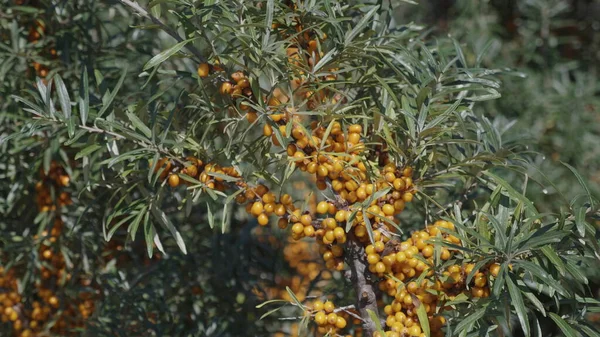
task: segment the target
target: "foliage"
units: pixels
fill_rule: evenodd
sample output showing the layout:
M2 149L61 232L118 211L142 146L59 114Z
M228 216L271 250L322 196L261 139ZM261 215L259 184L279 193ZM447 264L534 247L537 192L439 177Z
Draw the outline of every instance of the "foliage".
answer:
M146 335L201 336L355 334L476 336L517 334L540 336L560 330L565 336L598 335L587 314L599 310L586 271L600 259L595 222L598 218L597 186L586 184L599 167L590 142L564 142L585 127L584 138L598 138L591 121L597 100L595 76L583 72L594 61L584 58L572 69L553 48L552 36L542 36L544 54L530 44L501 40L487 19L473 19L480 2L463 1L450 29L456 38L435 37L421 26L401 19L396 10L411 5L336 1L233 1L121 3L4 0L0 17L1 36L0 165L2 332L17 335ZM518 5L528 23L518 30L524 39L551 28L537 25L565 13L561 0ZM529 147L549 152L557 148L564 163L546 161ZM554 123L558 137L540 130ZM532 138L517 137L530 124ZM481 34L461 30L455 26L477 27ZM581 112L575 120L564 109ZM484 8L492 16L502 12ZM506 119L518 117L514 127Z

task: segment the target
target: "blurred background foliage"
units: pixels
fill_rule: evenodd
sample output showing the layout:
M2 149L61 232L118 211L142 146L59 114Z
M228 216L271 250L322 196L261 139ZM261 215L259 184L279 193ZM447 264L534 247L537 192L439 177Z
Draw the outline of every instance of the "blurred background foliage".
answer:
M261 336L276 334L280 328L275 317L262 320L255 306L265 300L286 296L285 285L306 296L323 279L334 279L329 290L340 290L343 282L339 276L319 272L320 257L309 254L314 248L298 242L295 248L283 249L285 235L265 229L254 231L256 221L241 219L225 234L203 227L189 225L183 229L189 255L180 254L173 239L163 243L168 254L148 259L143 241L130 242L126 232L116 232L111 242L105 243L102 233L102 214L90 214L81 206L67 209L76 219L65 224L69 234L64 254L72 258L76 274L84 275L64 287L60 296L72 296L69 289L95 290L98 301L85 333L90 336L172 335ZM507 130L502 136L505 143L515 141L528 144L531 158L547 176L532 168L530 177L544 181L547 177L569 200L584 193L575 175L560 162L570 163L588 181L593 195L600 196L600 99L598 68L600 62L600 3L593 0L420 0L417 5L408 5L403 1L391 1L394 17L400 23L414 22L429 28L422 35L431 40L450 35L461 43L469 67L481 62L483 67L511 69L510 75L502 75L502 98L475 105L476 114L490 118L495 126ZM147 60L173 43L166 34L138 27L144 20L116 1L26 1L0 0L0 137L19 133L23 139L11 140L24 148L13 148L10 142L0 141L0 216L0 263L19 264L35 253L36 240L32 234L42 232L49 223L31 211L42 149L60 146L53 138L32 138L27 135L24 120L28 113L11 95L34 90L35 76L45 77L58 73L75 93L83 67L95 70L96 93L115 87L128 64L119 94L124 102L150 100L161 84L155 76L148 79L148 90L139 90L138 72ZM530 197L542 211L557 198L558 192L543 182L539 188L531 184ZM593 288L597 295L600 284L600 271L589 270ZM164 82L189 85L173 71ZM85 186L75 186L70 191L84 191L70 197L94 200L85 194ZM175 62L181 70L196 66L183 59ZM72 150L52 159L71 158L81 149ZM101 102L103 96L91 93L90 102ZM172 89L166 92L175 101L179 91ZM168 21L174 14L163 11L162 18ZM19 286L29 292L26 278ZM41 36L35 42L30 39L37 31ZM36 22L44 22L43 33ZM23 268L31 271L36 266L28 265ZM192 218L189 223L202 220Z
M530 149L540 168L566 196L573 197L582 192L571 172L559 162L565 162L573 166L592 183L590 187L597 197L600 192L600 148L591 144L598 144L600 140L599 82L598 75L600 60L600 3L592 0L499 0L495 1L463 0L444 0L440 1L421 1L418 6L399 6L395 12L399 20L421 22L432 27L431 37L451 35L464 45L467 63L475 63L477 55L483 54L481 65L486 67L509 68L525 76L502 76L502 97L479 105L475 108L477 113L493 118L494 124L501 126L513 125L505 137L520 140L532 145ZM556 191L539 189L534 199L541 207L555 196Z

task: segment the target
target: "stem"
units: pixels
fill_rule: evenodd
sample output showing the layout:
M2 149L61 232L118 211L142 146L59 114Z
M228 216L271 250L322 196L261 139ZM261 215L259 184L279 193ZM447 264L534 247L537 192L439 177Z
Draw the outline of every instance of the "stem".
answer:
M177 32L157 18L151 14L145 9L135 1L127 0L120 0L121 3L131 8L135 11L141 16L151 20L155 24L159 26L163 31L167 33L179 42L184 41ZM188 50L198 58L199 62L203 63L207 61L195 47L188 44L184 47Z
M369 276L368 265L365 255L364 249L353 233L349 233L346 248L347 262L350 267L349 279L354 286L357 296L356 308L363 320L364 336L372 336L376 331L376 325L369 314L367 310L371 310L379 318L377 303L376 289Z

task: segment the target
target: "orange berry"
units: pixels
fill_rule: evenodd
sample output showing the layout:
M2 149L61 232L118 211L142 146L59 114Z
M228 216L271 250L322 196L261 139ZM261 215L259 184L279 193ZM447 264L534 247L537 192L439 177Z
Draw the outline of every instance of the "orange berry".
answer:
M395 207L390 204L385 204L384 206L383 204L382 210L384 214L390 216L388 215L393 215L395 212Z
M261 213L257 218L259 225L264 226L265 226L269 223L269 219L267 215L265 213Z
M168 180L168 184L173 188L178 186L180 182L180 179L178 175L177 174L173 174L169 176Z
M263 127L263 134L265 137L269 137L273 134L273 130L270 124L266 123Z
M203 63L198 66L197 73L199 77L203 78L208 76L210 69L209 65L205 63Z
M497 277L500 271L501 266L497 263L493 263L489 268L490 272L492 276Z
M317 213L322 214L324 214L328 212L329 208L329 203L326 201L321 201L317 206Z
M253 203L250 212L251 214L257 217L264 211L264 206L262 202L258 201Z
M219 90L222 95L227 95L232 93L233 87L232 83L228 82L223 82L225 83L222 83L220 88Z
M258 118L258 117L257 113L253 111L249 111L245 116L248 122L250 123L254 123Z
M300 223L295 223L292 227L292 232L295 234L300 234L304 232L304 226Z
M347 323L346 324L346 320L343 317L339 316L338 316L336 321L335 324L336 328L341 329L345 328Z
M319 325L325 325L327 321L327 315L322 311L318 311L314 318L316 324L317 323Z

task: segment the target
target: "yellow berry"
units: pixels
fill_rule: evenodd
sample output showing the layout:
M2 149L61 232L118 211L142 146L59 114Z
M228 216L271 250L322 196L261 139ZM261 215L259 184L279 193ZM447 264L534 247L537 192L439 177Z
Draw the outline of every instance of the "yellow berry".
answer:
M208 64L204 63L203 63L198 66L197 73L199 77L203 78L208 76L209 72L210 69Z
M328 212L329 208L329 203L326 201L321 201L317 206L317 212L320 214L324 214Z
M267 215L265 213L261 213L257 218L259 225L264 226L268 224L269 223L269 219Z
M168 184L172 187L176 187L179 185L180 181L180 179L178 175L177 174L173 174L169 176L168 180Z

